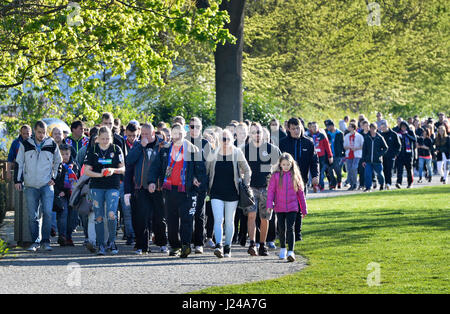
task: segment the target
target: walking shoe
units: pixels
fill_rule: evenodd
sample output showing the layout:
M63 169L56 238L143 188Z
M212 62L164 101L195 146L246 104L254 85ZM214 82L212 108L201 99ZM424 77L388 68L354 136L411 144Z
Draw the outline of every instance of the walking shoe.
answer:
M224 257L226 258L230 258L231 256L231 249L229 245L225 245L224 248Z
M441 175L440 182L444 182L444 177L442 176Z
M429 176L428 178L428 182L431 182L432 180L432 176Z
M201 246L196 246L195 249L195 254L203 254L203 247Z
M401 186L398 182L396 185L396 188L401 189Z
M267 249L264 244L261 244L258 250L259 255L262 256L268 256L269 254Z
M268 249L271 250L275 250L277 248L274 242L273 243L272 241L267 243L268 245Z
M390 190L390 184L386 184L386 188L385 186L386 190Z
M94 244L90 242L89 241L86 245L86 247L91 253L95 253L96 252L96 248Z
M247 242L246 236L243 236L241 237L239 242L240 246L244 247L246 246L246 242Z
M412 183L407 186L408 189L412 187Z
M365 188L363 192L371 192L371 189L370 188L366 188L366 190Z
M41 243L41 249L43 249L45 251L51 251L53 250L49 243L45 242L47 243Z
M343 188L342 187L341 183L338 183L337 188L339 189Z
M256 256L258 255L256 250L256 246L254 245L250 245L250 246L247 252L252 256Z
M142 255L143 253L141 249L139 249L135 251L135 254L138 255Z
M112 242L109 247L109 250L110 248L112 254L115 255L117 255L119 251L116 244L114 243L116 242Z
M212 240L211 238L208 238L205 245L208 249L209 248L214 249L215 248L215 244Z
M220 244L217 244L215 249L214 252L214 256L215 254L218 258L222 258L224 257L222 248Z
M106 250L104 245L100 245L98 250L97 255L105 256L104 255L106 254Z
M287 249L285 248L281 248L280 250L279 259L284 260L286 259L287 251Z
M59 236L57 242L60 246L66 246L66 240L64 236Z
M384 190L384 186L382 185L381 184L379 190L382 191Z
M160 252L166 254L170 253L169 252L169 251L167 247L168 246L161 246L160 248Z
M377 184L375 181L373 184L373 189L376 189L377 188Z
M39 247L39 244L38 243L34 243L25 250L32 252L36 252Z
M180 256L182 258L187 258L190 253L191 253L191 249L190 245L183 245L182 248Z
M169 256L173 256L177 257L180 256L181 253L181 249L179 248L172 248L170 251Z
M289 262L293 262L297 259L295 259L295 255L293 251L288 251L287 261Z
M423 182L421 176L418 181L418 183L422 183Z
M66 239L66 244L64 245L68 246L73 247L75 246L72 239Z

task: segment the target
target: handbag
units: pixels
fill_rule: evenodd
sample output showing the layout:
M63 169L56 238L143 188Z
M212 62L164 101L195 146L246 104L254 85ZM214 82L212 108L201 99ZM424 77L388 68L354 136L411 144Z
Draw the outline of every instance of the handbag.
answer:
M237 164L237 168L239 179L239 196L238 207L244 210L249 207L255 205L255 202L253 192L247 185L245 185L240 175L239 166L239 164Z

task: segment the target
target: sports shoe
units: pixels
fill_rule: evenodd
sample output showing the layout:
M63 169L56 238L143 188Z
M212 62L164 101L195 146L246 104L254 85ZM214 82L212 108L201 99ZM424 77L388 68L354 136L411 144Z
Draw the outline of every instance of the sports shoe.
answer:
M379 190L382 191L384 190L384 186L382 185L381 184Z
M412 187L412 184L409 184L407 187L408 189Z
M119 251L116 244L114 243L116 242L112 242L109 247L109 250L110 248L112 254L115 255L117 255Z
M135 251L135 254L138 255L142 255L143 254L142 249L139 249Z
M66 240L64 236L59 236L57 242L60 246L66 246Z
M338 189L341 189L342 188L342 184L340 183L338 183L337 186Z
M181 249L179 248L174 248L170 250L169 256L176 256L176 257L180 256L181 252Z
M268 256L269 254L267 248L262 244L261 244L258 250L258 254L261 256Z
M390 184L386 184L385 188L387 189L385 190L390 190Z
M363 192L371 192L371 189L370 188L366 188L366 190L365 188Z
M39 244L37 243L33 243L33 244L25 250L32 252L36 252L39 247Z
M423 182L422 179L423 178L419 178L418 182L419 184Z
M222 248L220 244L217 244L215 249L214 252L214 256L215 254L218 258L222 258L224 257Z
M396 185L396 188L401 189L401 186L398 182Z
M267 245L268 245L268 249L271 250L275 250L277 248L274 242L268 242Z
M287 261L289 262L293 262L297 259L295 259L295 255L293 251L288 251Z
M190 245L183 245L181 251L180 257L183 258L187 258L188 256L191 252L192 251Z
M96 252L96 248L94 244L90 242L89 241L86 245L86 247L91 253L95 253Z
M224 257L226 258L230 258L231 256L231 249L229 245L225 245L224 248Z
M248 254L250 254L251 256L255 256L259 255L257 253L256 246L254 245L250 245L248 251L247 250Z
M41 243L41 249L43 249L45 251L51 251L53 250L49 243L45 242L47 243Z
M97 254L98 255L104 256L106 254L106 250L104 245L100 245L98 249Z
M286 259L287 251L287 249L285 248L281 248L280 250L279 259L284 260Z
M160 248L160 252L166 254L170 253L169 252L169 251L167 247L168 246L161 246Z
M211 238L208 238L205 245L208 249L209 248L214 249L215 248L215 244L212 240Z
M203 254L203 247L201 246L196 246L195 249L195 254Z

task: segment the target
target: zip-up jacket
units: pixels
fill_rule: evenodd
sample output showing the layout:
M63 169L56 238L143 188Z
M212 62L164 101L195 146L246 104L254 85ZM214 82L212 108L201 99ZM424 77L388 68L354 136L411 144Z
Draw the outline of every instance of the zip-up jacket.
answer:
M385 140L387 145L388 145L388 150L384 156L386 158L390 158L392 159L396 157L400 154L401 150L401 142L400 138L397 133L392 130L393 129L388 129L388 131L386 132L381 132L381 134Z
M61 163L59 167L57 177L55 181L54 192L55 195L59 195L60 191L65 193L65 197L68 201L69 199L72 191L64 187L64 182L67 170L65 168L62 163ZM72 156L70 158L69 164L73 165L72 171L76 174L77 178L81 177L80 176L80 168L76 162L74 160Z
M369 134L365 136L363 147L362 162L371 163L382 163L382 157L387 151L388 147L384 139L380 134L376 133L374 138Z
M319 158L325 156L329 158L333 157L333 154L327 137L323 134L319 132L315 133L317 134L311 134L311 137L313 141L316 152Z
M337 158L346 156L345 155L344 142L344 135L340 130L336 129L336 133L333 145L334 155L334 157L338 157ZM331 138L330 132L327 131L327 136L330 144L331 146L332 140L332 136Z
M205 163L202 159L201 153L197 147L185 139L183 142L183 150L184 162L186 163L185 186L182 187L182 191L184 191L190 196L195 195L198 191L193 183L194 177L201 183L206 182L206 170ZM150 166L149 173L148 184L156 184L164 181L166 171L168 164L168 159L170 148L174 145L171 143L168 147L164 147L160 150L159 155ZM206 185L202 184L200 187L206 188Z
M290 134L285 138L280 140L280 144L279 148L282 153L286 152L292 155L297 162L301 172L302 178L305 184L308 180L309 176L309 172L311 172L311 176L314 178L319 176L319 162L317 153L315 152L314 145L311 139L305 136L302 136L298 139L293 139Z
M417 140L417 139L413 131L409 129L408 131L407 129L407 133L402 133L401 129L398 133L399 136L401 141L401 151L399 155L405 157L412 158L412 157L414 153L414 144Z
M304 190L299 189L296 193L293 185L290 172L284 173L282 180L283 180L282 185L279 185L280 177L280 172L275 172L271 177L269 183L267 197L267 202L266 204L267 208L274 208L274 212L298 212L300 203L300 209L302 214L307 214L307 208L305 199Z
M59 166L62 161L62 158L57 143L50 137L46 137L41 144L40 152L37 148L33 136L26 141L23 141L20 146L16 161L18 165L18 170L15 176L15 183L22 183L22 173L23 175L23 182L26 187L40 188L48 184L52 180L56 180Z

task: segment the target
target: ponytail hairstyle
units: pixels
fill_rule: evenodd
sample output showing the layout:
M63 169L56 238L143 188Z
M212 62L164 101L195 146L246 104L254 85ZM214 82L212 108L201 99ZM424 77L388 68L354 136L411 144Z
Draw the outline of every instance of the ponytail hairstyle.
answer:
M283 153L279 158L277 164L273 167L272 171L272 175L277 172L280 173L280 177L279 184L280 188L282 185L284 172L281 167L281 163L285 160L288 161L291 166L289 171L291 175L292 182L294 189L297 193L298 190L304 190L304 186L302 177L298 166L291 154L287 153Z

